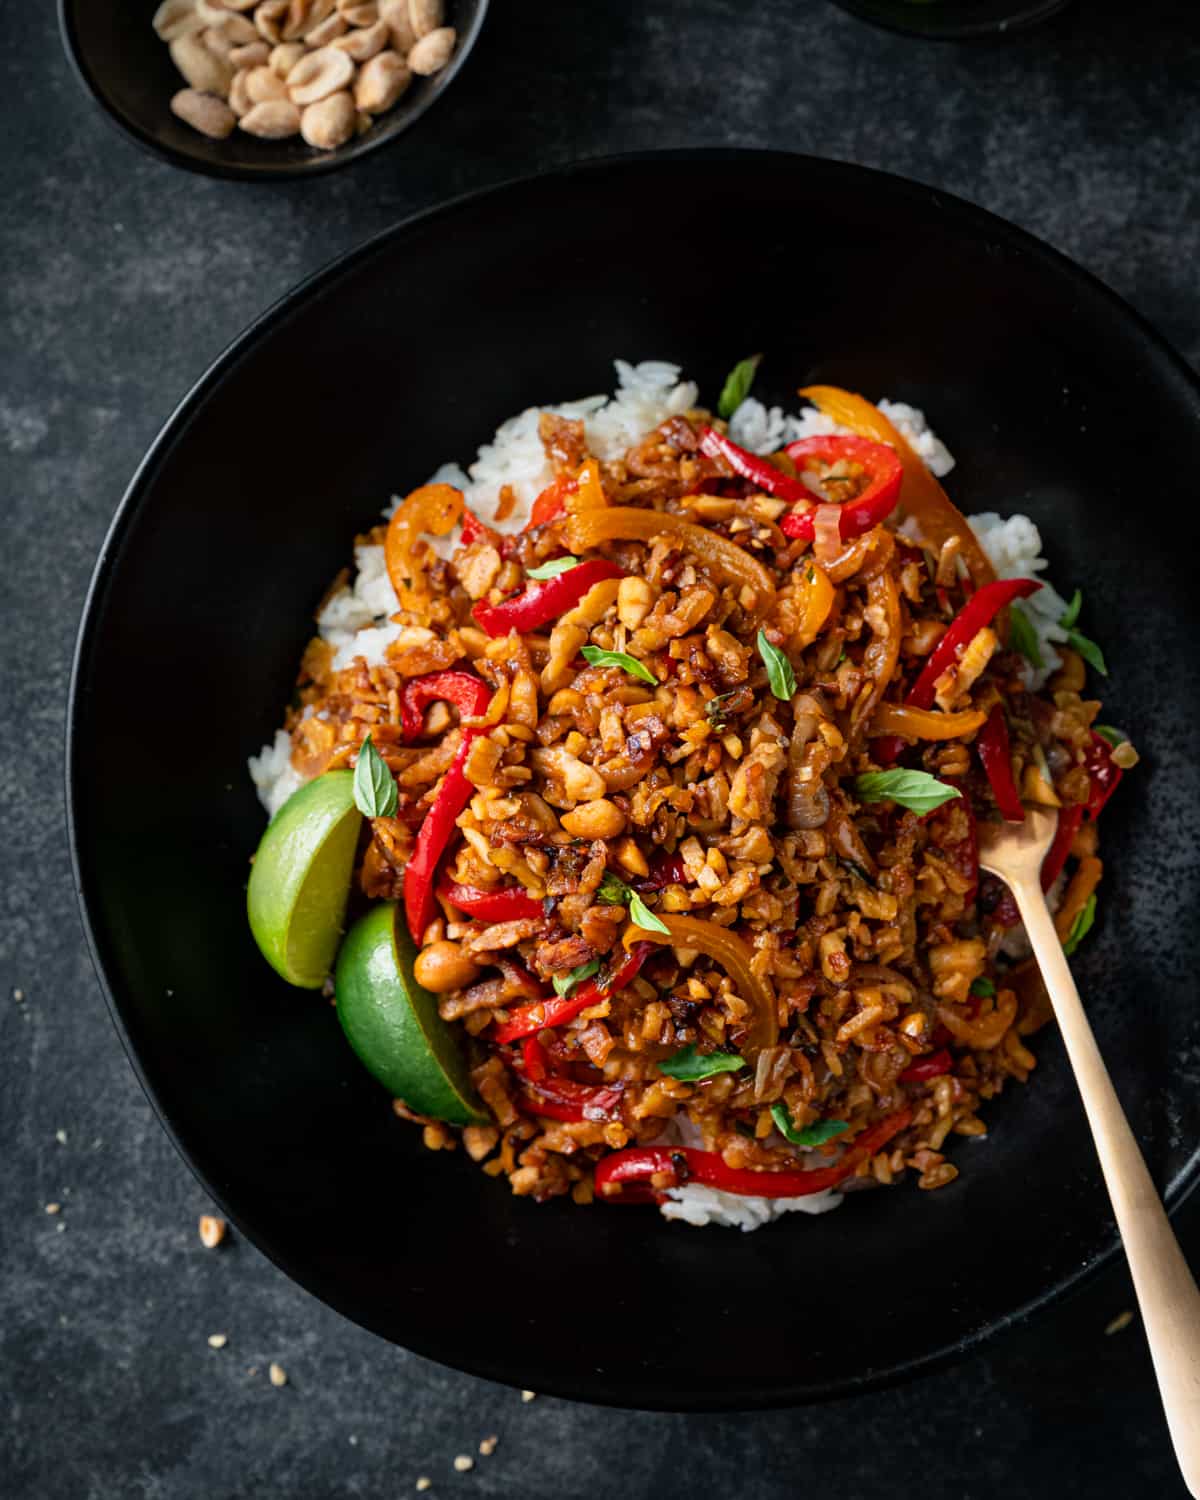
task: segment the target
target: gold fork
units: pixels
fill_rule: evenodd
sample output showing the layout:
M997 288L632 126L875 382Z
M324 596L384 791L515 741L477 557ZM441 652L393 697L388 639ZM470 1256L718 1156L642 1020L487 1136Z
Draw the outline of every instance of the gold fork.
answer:
M1176 1238L1112 1084L1085 1013L1041 887L1040 868L1057 826L1057 814L1049 808L1027 806L1023 822L979 825L979 865L1002 879L1011 889L1044 980L1080 1092L1129 1263L1169 1427L1181 1471L1192 1496L1200 1500L1200 1294Z

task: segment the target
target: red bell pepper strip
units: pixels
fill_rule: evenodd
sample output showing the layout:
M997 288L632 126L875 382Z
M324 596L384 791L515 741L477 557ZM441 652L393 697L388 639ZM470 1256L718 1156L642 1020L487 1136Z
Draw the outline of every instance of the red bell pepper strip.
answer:
M1017 598L1027 597L1041 588L1041 583L1030 579L995 580L977 590L960 611L927 659L926 664L904 702L927 709L934 703L936 681L946 670L960 658L976 634L991 623L1000 610Z
M447 702L458 708L463 719L481 716L492 697L492 689L478 677L468 671L446 669L409 680L402 691L400 701L401 724L405 738L410 740L419 737L423 731L424 710L435 701Z
M593 1005L630 984L653 949L651 943L639 943L632 948L615 971L585 982L568 996L550 997L513 1010L508 1021L496 1027L492 1034L492 1041L502 1044L523 1038L544 1029L562 1026Z
M1084 809L1081 805L1075 804L1060 809L1055 835L1043 861L1040 876L1043 891L1048 891L1061 872L1068 856L1073 841L1082 823Z
M948 1049L944 1048L926 1057L916 1060L899 1075L899 1082L909 1083L926 1081L948 1073L953 1065L953 1057Z
M1028 596L1042 587L1038 581L1026 579L992 581L973 593L929 656L922 671L903 701L912 706L928 708L934 703L937 680L947 668L960 658L978 631L991 623L999 611L1014 599ZM876 737L871 746L872 757L881 765L892 765L903 750L905 742L896 735Z
M437 866L455 831L456 819L466 806L475 790L464 774L463 767L477 730L464 730L461 743L419 831L412 855L404 871L404 899L407 924L414 942L420 944L423 932L435 916L434 882Z
M468 915L492 923L544 916L543 904L529 896L519 885L492 891L445 881L438 889L437 894Z
M532 584L524 592L494 605L481 601L474 606L473 616L489 636L500 637L512 632L525 633L565 614L599 581L625 576L623 570L605 559L591 559L550 579Z
M799 440L788 445L785 452L802 468L806 459L814 459L832 465L843 459L860 465L866 471L867 485L855 498L842 504L839 513L839 533L844 542L864 534L886 519L898 502L904 469L896 452L885 444L858 437L829 435ZM815 534L815 509L820 497L810 492L807 510L790 512L780 520L780 529L790 538L812 540Z
M711 428L706 427L701 430L699 442L700 451L710 458L723 458L737 474L755 484L763 491L794 504L803 503L815 505L819 498L804 483L785 474L769 462L734 443Z
M912 1110L903 1109L860 1135L835 1165L814 1169L760 1171L728 1167L720 1154L690 1148L633 1147L606 1155L595 1168L596 1195L622 1202L643 1202L658 1198L663 1190L654 1188L651 1179L660 1173L672 1178L671 1186L680 1186L690 1181L731 1193L777 1198L804 1196L830 1189L851 1175L911 1122Z
M607 1085L584 1084L553 1073L550 1056L534 1034L523 1042L521 1062L518 1069L522 1092L521 1106L527 1113L563 1121L609 1121L618 1117L624 1087L622 1083Z
M1084 765L1091 779L1091 789L1087 806L1087 817L1094 822L1123 778L1123 771L1111 758L1112 746L1101 736L1092 731L1090 744L1084 754Z
M1012 775L1011 754L1006 720L1001 706L997 704L992 708L976 742L982 764L1001 815L1006 821L1019 822L1024 820L1024 809Z
M557 519L564 513L566 498L578 489L578 480L576 476L565 474L560 475L536 497L532 506L529 520L523 529L527 531L537 526L548 524Z

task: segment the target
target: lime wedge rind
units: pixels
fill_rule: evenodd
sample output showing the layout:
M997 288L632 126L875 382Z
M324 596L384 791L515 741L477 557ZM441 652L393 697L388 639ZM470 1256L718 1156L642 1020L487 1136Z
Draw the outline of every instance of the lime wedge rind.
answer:
M453 1028L438 1015L436 997L416 983L412 973L416 950L395 903L380 903L360 919L347 934L338 957L335 984L338 1016L350 1045L369 1072L413 1111L460 1126L487 1120L470 1082L466 1064Z
M269 823L256 854L247 890L247 910L250 928L264 957L286 981L301 988L318 989L332 969L343 927L361 821L353 796L353 773L347 770L331 771L298 789Z

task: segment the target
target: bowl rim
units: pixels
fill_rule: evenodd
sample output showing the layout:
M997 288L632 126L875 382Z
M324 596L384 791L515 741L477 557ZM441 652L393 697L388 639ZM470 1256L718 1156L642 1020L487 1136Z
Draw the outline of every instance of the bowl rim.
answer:
M832 0L833 4L856 18L897 35L932 41L966 41L1003 38L1027 29L1066 9L1072 0L1027 0L1011 18L1001 20L939 19L935 17L920 24L907 24L899 19L882 17L877 13L875 0Z
M1083 286L1131 328L1192 398L1195 419L1200 426L1200 376L1147 319L1091 272L1024 229L938 187L859 164L779 150L697 147L615 154L558 165L467 192L398 220L304 278L248 324L210 364L168 415L130 479L103 539L80 615L68 687L64 768L66 833L81 923L97 982L134 1073L168 1137L195 1178L247 1241L301 1288L359 1326L381 1338L343 1299L293 1264L291 1255L244 1223L193 1159L186 1140L135 1053L118 998L121 977L114 963L110 979L103 932L89 917L90 880L76 814L76 793L84 752L80 731L81 702L95 648L97 606L108 584L124 535L140 509L157 468L191 418L248 349L307 300L356 264L430 221L517 189L671 160L735 163L766 159L818 174L850 175L867 191L883 181L929 210L952 213L979 235L996 240ZM782 1409L879 1390L948 1366L1084 1285L1114 1260L1122 1245L1112 1220L1100 1250L1020 1305L946 1343L890 1365L798 1391L763 1388L740 1393L735 1405L717 1395L644 1401L633 1410L717 1412ZM626 1410L632 1405L582 1371L552 1387L543 1380L545 1394ZM468 1375L514 1384L503 1356L450 1362L424 1339L400 1346ZM1163 1195L1169 1213L1174 1213L1200 1183L1200 1140L1167 1184Z
M57 0L58 25L63 48L78 84L113 130L148 154L176 168L219 179L256 182L294 180L325 174L346 166L398 138L419 121L446 94L474 48L487 17L491 0L476 0L477 8L471 23L459 39L454 55L440 76L444 79L441 86L408 112L400 114L376 133L375 129L331 151L318 152L305 161L255 164L218 161L166 144L121 115L109 101L79 43L74 20L74 0ZM379 117L379 124L388 120L386 115Z

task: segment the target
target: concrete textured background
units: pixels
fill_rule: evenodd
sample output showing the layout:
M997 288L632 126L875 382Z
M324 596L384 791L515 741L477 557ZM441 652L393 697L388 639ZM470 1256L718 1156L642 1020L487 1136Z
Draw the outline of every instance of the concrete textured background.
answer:
M1200 30L1194 0L1084 0L1045 28L990 45L924 45L872 30L819 0L692 0L692 4L497 4L477 51L456 87L410 135L356 167L306 184L247 186L192 177L144 156L110 130L70 77L47 0L10 32L0 59L7 119L0 144L4 617L0 658L3 928L0 932L0 1494L9 1497L393 1497L429 1474L435 1493L544 1499L730 1491L753 1499L804 1491L820 1497L1181 1494L1137 1324L1107 1336L1105 1326L1132 1303L1123 1268L966 1363L904 1388L796 1413L692 1417L621 1414L517 1393L453 1373L376 1341L309 1299L237 1237L216 1254L201 1250L194 1229L206 1198L164 1136L130 1071L102 1003L80 935L64 839L60 752L73 633L95 553L125 483L170 408L232 336L298 279L377 229L453 194L577 157L662 145L771 145L863 162L940 185L1018 222L1084 263L1153 320L1193 363L1200 361L1196 163L1200 156ZM493 1432L501 1443L464 1475L451 1462ZM1179 1215L1186 1245L1200 1258L1200 1200ZM289 1386L274 1390L264 1372L273 1359L288 1369Z

